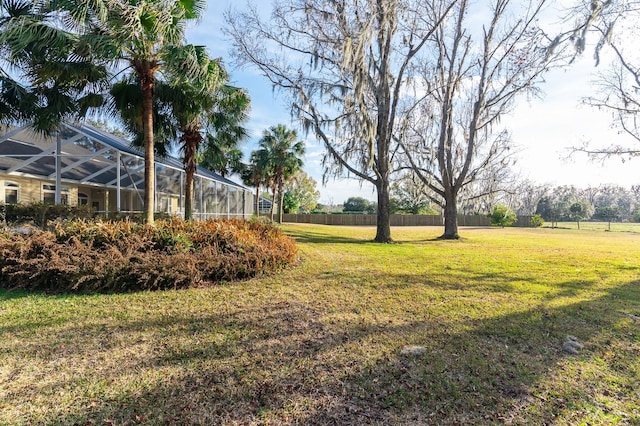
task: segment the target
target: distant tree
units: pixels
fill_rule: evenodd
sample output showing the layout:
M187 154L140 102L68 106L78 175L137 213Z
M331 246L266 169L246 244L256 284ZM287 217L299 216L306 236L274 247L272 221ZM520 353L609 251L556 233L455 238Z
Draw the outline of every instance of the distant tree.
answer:
M505 204L511 207L517 215L524 216L531 216L535 214L538 203L543 196L551 191L550 185L540 184L527 180L514 182L506 188L503 199Z
M545 195L539 201L536 210L536 214L540 215L545 221L551 222L553 228L557 227L559 221L568 216L568 211L570 204L568 200L555 198L549 195Z
M544 224L544 220L541 215L537 214L535 214L531 216L530 221L530 225L533 227L540 227Z
M244 125L247 119L250 106L250 98L244 90L225 84L215 93L216 107L211 116L211 123L200 150L198 152L198 163L207 169L215 171L224 177L231 173L243 174L245 166L242 162L243 154L239 147L239 142L249 136Z
M589 213L587 208L583 202L575 202L569 206L569 215L572 219L576 221L578 229L580 229L580 221L584 219L589 219Z
M585 198L581 197L580 193L577 188L570 186L559 186L552 189L551 193L540 198L535 213L541 215L544 220L552 223L552 227L557 227L558 221L572 220L570 208L573 204L578 203L582 204L585 217L590 217L593 212L593 206Z
M271 188L273 180L273 173L271 169L272 165L268 157L268 152L265 150L256 150L251 153L249 164L244 166L241 175L244 185L256 187L255 204L255 214L259 216L260 214L260 207L261 189L264 187ZM273 203L271 203L270 217L273 218Z
M295 213L293 206L297 206L298 209L305 213L311 212L316 206L320 197L320 193L316 188L317 182L303 171L300 171L291 178L285 183L285 213ZM287 198L291 204L287 205Z
M368 200L362 197L350 197L344 202L343 207L343 212L356 213L366 213L371 211L372 203Z
M517 221L517 217L513 211L508 207L504 205L496 205L493 209L489 215L491 226L500 226L504 228L506 226L510 226Z
M633 192L625 188L615 185L602 185L597 188L593 203L596 208L602 207L613 206L617 207L620 220L628 220L632 215L637 206L639 201Z
M513 208L510 203L509 194L510 189L517 183L517 177L510 166L516 163L514 159L509 158L509 153L499 161L492 161L488 162L483 170L474 176L474 179L470 181L460 189L458 200L459 213L464 214L489 214L494 206L499 204L503 204Z
M286 214L292 213L294 214L299 212L300 207L300 203L298 199L290 192L285 191L283 199L283 209Z
M608 229L610 232L611 226L611 222L618 220L620 216L620 212L618 206L607 206L603 207L596 208L595 212L594 217L608 222Z
M210 145L208 142L198 154L198 164L207 169L219 173L222 177L226 177L232 173L236 173L240 174L244 171L243 154L241 150L236 146L228 144L218 145L213 141Z
M586 188L582 188L578 190L580 197L587 201L592 205L594 206L598 203L596 203L596 199L601 190L601 187L587 186Z
M311 213L316 214L325 213L329 213L330 211L330 207L322 203L318 203L315 208L311 211Z
M391 213L422 214L437 214L437 211L432 208L432 203L430 195L426 192L426 188L411 175L408 175L392 183L391 187L390 210Z

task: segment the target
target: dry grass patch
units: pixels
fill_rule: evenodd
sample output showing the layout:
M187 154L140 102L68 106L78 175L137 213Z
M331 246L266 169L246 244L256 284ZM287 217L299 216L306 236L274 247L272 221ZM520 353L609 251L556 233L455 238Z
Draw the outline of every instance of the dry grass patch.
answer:
M297 238L302 264L281 274L215 288L121 295L53 296L0 292L0 424L338 424L640 424L640 323L633 315L640 315L639 235L618 233L589 233L544 229L463 229L463 241L436 241L440 228L395 228L394 237L400 244L382 245L368 242L374 233L372 229L288 224L285 232ZM561 346L568 334L576 336L586 345L577 357L563 353ZM425 348L421 355L402 355L402 349L413 344Z

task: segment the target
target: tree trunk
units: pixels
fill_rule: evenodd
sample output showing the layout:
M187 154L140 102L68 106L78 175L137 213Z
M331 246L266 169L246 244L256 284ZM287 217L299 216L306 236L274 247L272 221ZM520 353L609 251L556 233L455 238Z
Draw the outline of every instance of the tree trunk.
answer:
M375 242L384 243L389 243L393 242L391 237L389 208L390 204L390 187L388 179L380 179L376 185L378 205L377 208L377 223L376 236L374 240Z
M184 190L185 194L184 207L184 220L191 220L193 213L192 203L193 197L193 186L194 174L193 172L185 171L185 185Z
M198 139L200 136L199 132L185 132L183 135L182 141L184 145L184 157L183 162L186 176L185 183L185 220L192 220L193 214L193 185L194 177L197 166L195 157L198 146Z
M281 224L283 220L283 209L284 187L284 183L283 179L280 179L278 183L278 215L277 222Z
M444 234L439 237L439 239L459 239L460 237L458 233L457 210L457 204L455 195L446 194L444 213L445 226Z
M276 201L276 195L277 189L276 191L276 186L273 186L272 189L272 197L270 211L270 220L273 221L274 219L274 212Z
M152 70L146 73L139 72L142 95L142 119L145 161L144 174L144 197L143 218L145 223L150 224L154 224L155 192L155 171L154 148L153 121L153 100L154 76Z
M256 185L256 190L255 209L255 215L259 217L260 215L260 209L259 205L260 197L260 184Z

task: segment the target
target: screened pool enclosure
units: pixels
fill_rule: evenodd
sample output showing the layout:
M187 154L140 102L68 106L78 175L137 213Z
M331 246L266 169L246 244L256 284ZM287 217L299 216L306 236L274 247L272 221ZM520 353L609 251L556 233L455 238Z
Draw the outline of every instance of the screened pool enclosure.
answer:
M0 134L0 181L4 203L28 203L37 201L60 204L85 205L93 206L96 212L105 213L111 212L134 213L142 211L144 195L144 151L131 146L128 141L85 124L65 124L55 137L46 137L36 134L26 127L5 129ZM197 220L212 218L247 218L253 214L254 196L252 190L208 170L198 167L194 180L193 218ZM185 175L181 161L170 157L156 159L155 168L156 178L155 211L182 217L184 213L184 187Z

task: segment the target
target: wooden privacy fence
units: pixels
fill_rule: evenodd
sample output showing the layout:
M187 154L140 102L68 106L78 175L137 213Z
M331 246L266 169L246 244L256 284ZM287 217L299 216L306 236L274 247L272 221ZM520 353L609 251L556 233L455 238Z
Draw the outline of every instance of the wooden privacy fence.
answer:
M303 223L352 226L376 226L377 215L367 214L283 214L283 221L293 223ZM391 226L444 226L444 216L436 215L390 215ZM490 221L487 216L477 215L458 215L458 226L490 226ZM531 216L519 216L518 219L512 226L523 227L527 227L531 226L530 222Z

